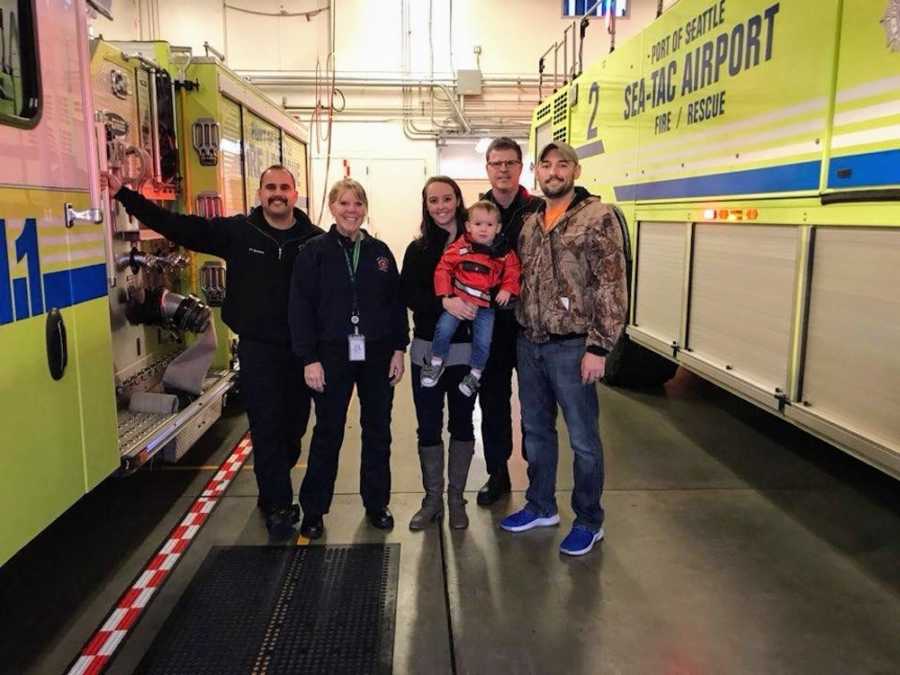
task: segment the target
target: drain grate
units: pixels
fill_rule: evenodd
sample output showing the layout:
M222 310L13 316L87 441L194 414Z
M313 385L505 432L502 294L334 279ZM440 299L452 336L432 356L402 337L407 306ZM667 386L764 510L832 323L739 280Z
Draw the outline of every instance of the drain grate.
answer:
M400 544L376 545L286 547L221 547L213 548L136 671L148 675L253 673L271 675L286 673L346 673L379 675L392 672L394 630Z

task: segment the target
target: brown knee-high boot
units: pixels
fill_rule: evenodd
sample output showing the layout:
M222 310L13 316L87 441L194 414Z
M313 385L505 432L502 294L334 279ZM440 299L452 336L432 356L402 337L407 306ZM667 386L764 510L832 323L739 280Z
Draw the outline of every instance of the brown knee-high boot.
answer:
M439 520L443 514L444 462L444 451L443 444L429 446L419 446L419 456L425 493L420 510L413 516L409 524L410 530L423 530L429 523Z
M474 450L474 441L465 441L451 440L448 455L448 492L449 524L452 529L464 529L468 527L469 523L465 508L466 501L463 495Z

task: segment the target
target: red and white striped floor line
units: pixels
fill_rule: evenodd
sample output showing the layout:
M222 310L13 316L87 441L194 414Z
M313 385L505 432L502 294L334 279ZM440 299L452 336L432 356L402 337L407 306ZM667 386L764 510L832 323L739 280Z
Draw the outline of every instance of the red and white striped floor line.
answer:
M252 445L248 434L240 441L177 526L172 531L165 542L126 592L121 596L113 610L84 647L80 655L67 672L70 675L97 675L103 671L128 632L134 625L148 604L182 556L252 451Z

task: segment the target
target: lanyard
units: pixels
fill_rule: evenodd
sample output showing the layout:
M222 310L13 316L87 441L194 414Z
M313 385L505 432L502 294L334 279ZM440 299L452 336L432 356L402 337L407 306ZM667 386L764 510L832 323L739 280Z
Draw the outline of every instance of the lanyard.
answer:
M363 236L361 232L353 245L352 264L350 255L347 251L347 247L341 246L345 258L353 292L353 299L352 312L350 320L354 327L354 334L358 334L359 315L357 287L357 273L361 243Z
M360 237L354 242L352 258L352 266L351 263L351 258L347 251L346 247L342 247L351 280L355 286L360 250L360 245L362 238L361 234Z

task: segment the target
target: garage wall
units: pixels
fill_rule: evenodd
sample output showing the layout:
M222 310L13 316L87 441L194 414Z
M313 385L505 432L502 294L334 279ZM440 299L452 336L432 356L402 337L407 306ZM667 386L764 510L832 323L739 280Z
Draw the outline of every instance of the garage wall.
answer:
M421 210L421 187L427 177L438 172L437 148L434 142L410 140L404 137L400 124L394 123L347 122L335 124L332 141L330 169L326 175L326 144L312 139L310 144L313 170L313 190L311 200L311 215L317 220L323 196L333 182L347 175L361 182L367 191L370 204L368 230L387 242L398 259L402 258L403 252L418 230ZM331 222L326 203L320 224L326 228Z
M316 57L323 61L328 49L328 11L312 17L265 17L222 8L226 5L271 13L300 13L327 7L325 0L226 0L117 0L113 2L114 23L99 17L95 23L95 34L102 33L106 38L126 40L158 38L193 48L200 54L205 40L227 55L229 65L235 69L314 69ZM452 71L450 48L455 69L476 68L475 46L481 46L480 66L485 75L509 74L536 75L538 58L554 41L562 38L562 31L572 21L561 18L560 0L411 0L409 20L413 47L409 60L409 72L425 74L431 73L431 51L428 39L429 5L431 9L432 40L435 74L449 76ZM338 70L343 72L398 73L405 71L401 53L402 0L336 0ZM657 0L631 0L630 16L617 22L617 40L621 42L636 33L655 17ZM591 61L607 53L609 41L603 20L593 20L585 46L585 61ZM451 3L453 16L452 43L450 37ZM158 7L158 18L154 19L153 8Z

